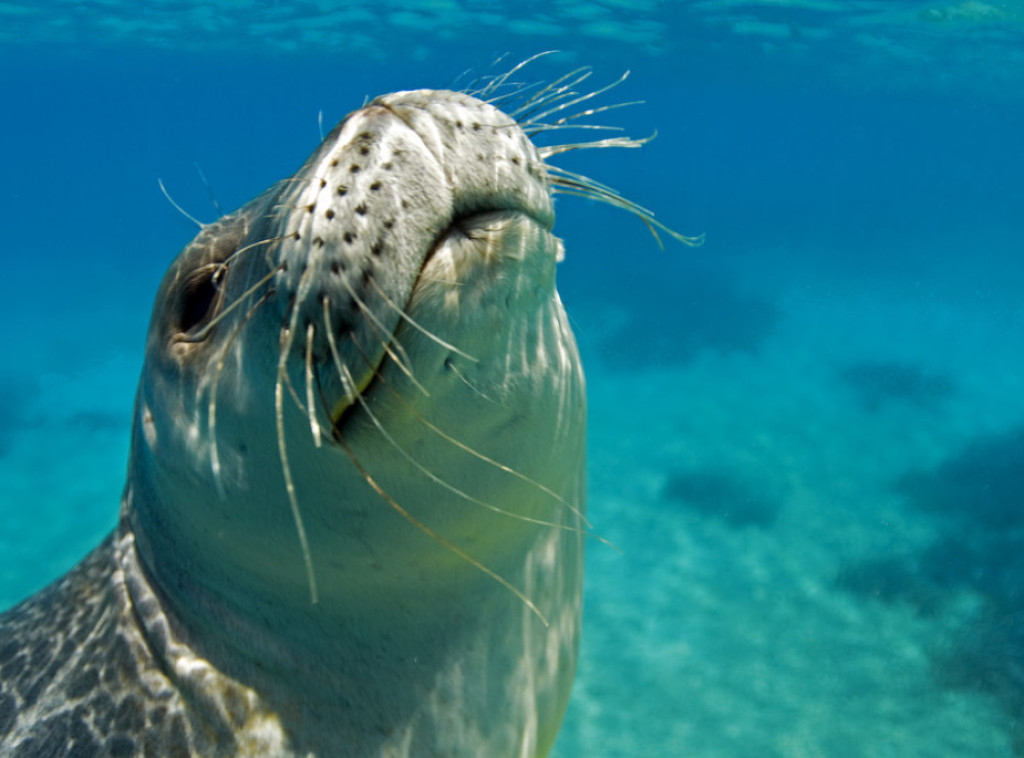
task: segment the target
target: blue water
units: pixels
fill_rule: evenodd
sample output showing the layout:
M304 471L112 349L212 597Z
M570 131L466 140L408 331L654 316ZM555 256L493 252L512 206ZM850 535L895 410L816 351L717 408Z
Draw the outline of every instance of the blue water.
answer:
M591 544L580 674L556 756L1024 756L1024 327L1024 10L1015 2L837 0L648 2L189 3L126 4L6 2L0 8L0 145L4 280L0 308L0 608L12 604L63 573L114 525L122 486L132 402L152 296L163 270L195 230L158 191L159 177L179 204L205 222L241 204L300 164L318 141L318 113L328 126L372 96L396 89L457 86L466 68L484 71L504 51L512 62L553 46L565 51L536 64L538 79L588 63L601 84L632 70L615 97L646 103L606 115L633 135L659 134L643 151L588 151L560 162L613 186L683 233L708 233L703 248L658 247L637 219L573 198L559 199L557 231L567 242L559 283L583 349L590 389L590 521L623 552Z

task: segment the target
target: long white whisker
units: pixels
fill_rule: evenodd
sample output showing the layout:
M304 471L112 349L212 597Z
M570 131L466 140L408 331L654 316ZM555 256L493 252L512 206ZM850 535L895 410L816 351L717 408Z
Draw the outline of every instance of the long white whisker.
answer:
M567 508L589 528L591 526L579 508L568 501L550 488L512 468L481 453L470 446L445 432L431 422L411 403L378 371L374 369L378 381L389 389L398 400L429 429L446 441L476 458L540 490ZM346 386L356 386L347 368L341 363L340 355L336 353L332 343L332 351L339 373L343 372L349 376L348 380L342 379ZM361 396L355 392L355 399L369 412ZM370 364L368 357L363 353L363 360ZM325 313L327 307L325 302Z
M313 390L312 352L315 330L311 321L307 327L306 339L305 362L306 396L310 425L315 447L319 448L321 444L321 429L316 413L316 407Z
M531 115L541 108L549 107L554 103L577 95L571 89L584 81L594 73L591 66L583 66L567 73L556 79L534 95L523 104L507 114L518 121L530 123L535 119Z
M249 309L243 318L229 336L223 349L220 353L209 388L208 423L210 442L210 448L211 468L218 494L222 500L227 498L222 479L216 431L216 417L217 393L220 377L224 369L227 355L235 340L256 311L260 307L268 300L272 293L268 292L262 295Z
M350 296L362 313L366 316L369 323L376 333L386 354L393 360L396 365L425 396L430 396L429 392L415 376L411 368L411 362L407 353L401 343L395 339L392 331L382 324L379 319L367 305L356 293L345 277L341 277L341 281Z
M493 78L481 89L473 94L479 99L484 99L500 87L514 74L523 68L527 65L540 58L558 52L554 50L549 50L531 56L521 62L505 73ZM501 60L500 58L494 63L496 64Z
M428 536L500 584L512 593L547 627L550 623L534 602L527 597L524 592L500 575L443 537L416 518L381 487L360 462L344 438L339 435L338 442L369 486L397 512L404 518Z
M282 329L280 344L280 351L275 384L275 415L279 457L285 482L286 491L298 537L305 567L312 605L318 604L318 590L311 552L299 506L288 457L283 415L283 393L284 379L287 375L287 363L291 350L298 321L301 300L297 300L292 306L292 311L287 331Z
M178 212L187 219L202 229L207 225L199 221L193 216L183 209L171 196L165 186L161 179L158 178L158 184L165 197Z
M228 268L239 256L248 251L263 245L267 245L287 238L284 236L278 236L257 241L249 244L235 251L223 261L217 264L213 276L214 284L219 287L219 281ZM268 264L268 268L273 268L273 264Z
M363 411L392 448L430 480L461 498L496 513L516 520L578 533L583 533L579 528L525 516L505 510L471 495L439 477L418 461L393 438L376 416L361 394L356 394L356 399ZM355 382L347 367L340 361L340 357L335 354L335 361L338 372L343 374L343 381L349 389L355 388Z
M626 71L619 79L603 87L586 94L561 103L547 110L533 116L531 120L541 121L556 113L602 94L617 86L627 79L630 72Z
M613 137L600 140L544 146L537 149L543 159L580 149L623 148L639 148L651 141L655 135L639 139L627 137ZM564 172L566 170L548 166Z
M464 352L450 343L449 343L421 325L409 315L407 311L396 304L380 287L374 279L369 280L377 292L391 308L399 314L403 320L410 324L411 326L436 343L462 357L475 363L480 362L476 358Z
M456 367L454 363L450 361L446 361L446 367L450 370L471 390L486 401L493 403L502 407L507 407L506 405L492 398L477 387Z

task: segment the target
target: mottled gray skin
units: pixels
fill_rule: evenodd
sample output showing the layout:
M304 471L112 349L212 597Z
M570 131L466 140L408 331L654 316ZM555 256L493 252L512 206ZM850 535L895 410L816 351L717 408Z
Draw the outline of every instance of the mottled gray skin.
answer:
M583 550L585 396L578 354L553 282L561 243L549 233L554 219L546 166L528 138L507 115L467 95L419 90L380 97L342 122L294 176L202 231L172 264L156 297L137 400L129 469L118 530L64 578L0 617L0 756L544 756L554 741L571 689L579 635Z
M182 695L160 669L147 644L127 594L111 536L60 580L3 615L0 625L0 754L20 758L41 758L45 756L185 756L205 752L203 734L219 730L222 744L231 743L231 724L197 721L198 711L186 707Z

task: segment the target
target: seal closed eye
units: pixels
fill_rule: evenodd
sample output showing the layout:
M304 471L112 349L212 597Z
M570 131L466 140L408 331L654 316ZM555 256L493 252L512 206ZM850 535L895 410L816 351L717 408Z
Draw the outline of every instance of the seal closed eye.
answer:
M170 266L155 299L137 397L128 475L118 529L70 573L0 617L0 756L544 756L553 744L571 689L579 637L583 556L585 392L578 351L554 285L563 245L553 234L553 191L587 195L629 209L655 227L652 216L605 186L550 165L547 159L572 148L640 145L626 138L537 148L530 137L571 120L564 110L592 97L572 92L588 73L580 69L544 87L510 92L506 80L519 66L470 93L424 90L388 94L347 116L296 173L233 213L205 226Z

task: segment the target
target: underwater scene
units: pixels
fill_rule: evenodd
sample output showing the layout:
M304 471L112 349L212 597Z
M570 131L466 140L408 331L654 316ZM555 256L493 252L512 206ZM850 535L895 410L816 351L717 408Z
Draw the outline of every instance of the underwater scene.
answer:
M615 130L553 130L537 143L560 144L616 137L653 138L638 149L586 149L555 156L549 162L602 183L679 235L704 238L688 246L638 212L567 193L556 196L554 233L565 242L557 284L580 348L587 381L587 546L582 643L572 698L553 752L557 758L654 757L904 758L1024 756L1024 5L1010 0L478 0L241 2L7 0L0 5L3 296L0 300L0 609L5 610L62 576L117 526L138 381L154 294L167 266L198 230L294 172L336 122L377 95L416 88L459 89L514 69L509 86L539 87L576 71L581 95L615 84L593 106L619 105L567 123Z

